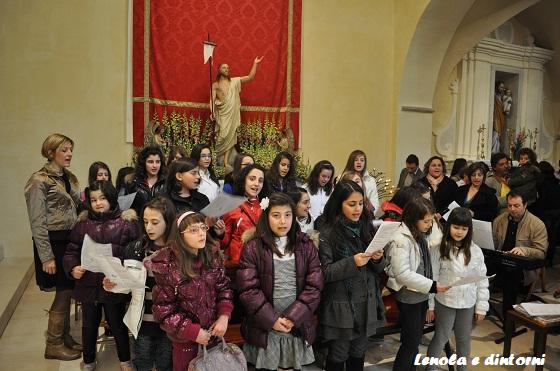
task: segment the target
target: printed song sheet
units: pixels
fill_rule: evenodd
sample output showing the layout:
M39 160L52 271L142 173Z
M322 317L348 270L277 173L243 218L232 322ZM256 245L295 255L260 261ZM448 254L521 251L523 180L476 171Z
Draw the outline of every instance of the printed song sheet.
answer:
M368 253L373 253L377 251L383 250L386 245L391 239L393 235L401 223L399 222L382 222L373 239L367 248L365 252Z
M491 275L493 276L476 276L464 277L460 278L449 286L453 286L451 287L465 285L478 282L487 279L493 278L496 275Z
M203 214L208 217L221 217L226 213L240 206L246 201L246 197L236 196L230 195L222 192L208 205L200 211Z

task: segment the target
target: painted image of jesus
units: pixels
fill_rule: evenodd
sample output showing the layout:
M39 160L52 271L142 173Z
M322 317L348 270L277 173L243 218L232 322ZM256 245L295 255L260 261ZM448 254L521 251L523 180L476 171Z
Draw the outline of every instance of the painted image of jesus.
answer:
M217 135L216 139L215 150L218 160L222 159L226 170L231 166L230 159L232 151L237 142L237 130L240 125L240 112L241 102L240 98L241 84L253 80L256 74L258 64L262 61L263 57L256 57L253 62L252 68L247 76L239 77L230 77L230 66L225 63L219 65L216 79L212 86L212 94L210 102L211 119L215 119L217 128Z

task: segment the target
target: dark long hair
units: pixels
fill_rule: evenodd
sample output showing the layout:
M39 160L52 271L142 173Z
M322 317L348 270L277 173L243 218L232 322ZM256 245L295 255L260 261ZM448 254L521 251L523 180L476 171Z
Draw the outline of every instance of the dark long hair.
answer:
M147 177L146 164L147 158L151 155L156 155L160 157L160 169L158 175L158 179L163 177L165 173L165 159L164 154L162 150L159 146L153 145L145 146L138 155L137 160L135 166L135 173L137 178L144 179Z
M295 183L295 174L296 164L293 155L286 151L282 151L276 155L266 175L267 179L270 184L278 186L281 182L285 190L288 183ZM288 159L290 163L290 167L287 175L283 178L280 177L279 172L279 165L282 159Z
M459 171L462 169L466 166L467 166L467 160L464 158L458 158L454 160L450 176L452 177L459 174Z
M120 168L117 174L116 184L115 186L118 192L120 189L125 187L125 182L124 180L127 175L135 172L135 168L128 166Z
M414 199L422 197L420 191L415 188L411 187L403 187L396 192L391 199L390 202L398 206L399 208L404 209L405 205ZM426 187L426 191L430 192L429 191Z
M101 191L110 204L110 210L113 211L119 207L118 202L118 193L116 189L111 182L107 181L95 181L87 187L85 191L86 199L86 204L90 213L94 213L91 207L91 200L90 196L91 192L96 191Z
M108 174L108 181L112 183L112 177L111 172L108 166L108 165L103 162L99 161L96 161L91 164L89 168L88 175L88 185L90 185L94 182L97 181L97 174L99 170L99 169L103 169L107 170Z
M234 184L233 191L235 195L245 196L245 187L246 179L250 171L254 169L258 169L258 170L262 171L265 178L263 183L263 187L258 195L260 199L269 195L266 178L266 170L260 165L256 163L249 165L242 169L236 179Z
M349 198L353 192L357 192L364 196L364 193L361 187L353 181L348 181L344 180L337 183L324 209L324 213L321 215L325 217L325 223L321 231L330 229L334 231L334 237L338 239L346 234L344 232L347 219L344 215L342 209L343 202ZM359 220L362 224L360 239L363 244L367 246L374 236L374 230L372 222L372 217L371 213L367 211L364 200L364 206ZM335 252L342 257L346 256L344 251L347 247L347 241L338 241Z
M469 264L471 257L471 252L470 248L472 241L473 229L471 213L469 209L462 207L453 209L445 225L442 240L440 246L441 259L450 259L450 254L455 243L455 242L451 236L450 231L451 225L467 227L468 231L465 237L460 241L460 245L458 247L458 253L462 251L465 256L465 265Z
M422 234L417 227L417 222L423 219L427 215L436 215L436 209L431 201L421 197L422 198L417 198L407 203L403 211L402 221L409 229L414 239L419 243ZM430 230L428 234L432 231Z
M145 204L142 209L141 222L141 245L145 250L150 240L145 229L145 225L143 220L144 216L144 211L148 208L158 211L162 216L166 226L164 233L164 237L166 244L169 240L170 235L173 224L175 220L175 208L172 202L168 198L157 196Z
M330 195L333 189L334 178L334 174L335 170L331 162L327 160L323 160L316 163L308 177L307 184L310 194L313 195L317 194L319 187L319 183L318 179L320 174L322 170L331 170L332 174L331 178L327 184L323 188L326 195Z
M275 242L276 237L270 228L269 219L269 215L272 208L276 206L290 206L292 213L292 222L289 230L287 234L288 241L285 250L285 254L288 255L292 254L295 249L296 238L299 227L296 218L295 204L289 196L284 193L276 192L269 197L269 203L267 208L262 213L257 223L255 236L257 245L259 249L270 249L275 254L280 257L284 256L278 249Z
M355 172L354 163L357 157L359 156L363 156L365 161L364 162L364 168L360 171L360 175L363 176L367 170L367 157L364 151L358 149L351 152L349 156L345 167L343 173L351 171Z
M342 180L337 183L325 206L323 214L325 217L326 224L335 224L345 217L342 211L342 203L349 198L352 193L357 192L361 194L364 197L363 189L356 183L354 181ZM367 212L363 212L366 210L365 201L364 202L364 208L360 217L360 220L366 225L371 225L371 214Z
M176 174L190 171L197 167L198 167L198 162L191 158L181 158L173 162L172 162L168 170L168 172L165 189L167 194L169 195L173 192L180 192L182 187L180 183L176 178Z
M181 272L187 279L191 280L198 276L194 267L196 262L200 259L206 268L211 268L216 260L221 258L220 254L214 251L214 243L209 234L206 235L206 244L204 248L200 250L195 249L186 245L181 232L183 232L191 225L205 222L205 216L199 213L192 213L184 218L178 226L177 222L180 216L172 224L172 228L168 242L174 246L176 253L178 267Z
M212 155L212 151L210 147L210 146L205 143L204 143L194 146L191 152L191 156L189 156L197 162L197 163L200 161L201 155L202 150L206 149L210 150L211 155ZM213 160L211 159L208 169L210 176L211 180L215 182L219 187L221 185L220 184L215 172L213 165Z
M301 200L303 194L308 194L308 192L305 188L299 187L298 186L295 190L287 193L290 197L294 203L297 210L297 205ZM308 213L308 216L306 222L309 223L312 221L312 217L310 213ZM297 219L297 214L296 217Z

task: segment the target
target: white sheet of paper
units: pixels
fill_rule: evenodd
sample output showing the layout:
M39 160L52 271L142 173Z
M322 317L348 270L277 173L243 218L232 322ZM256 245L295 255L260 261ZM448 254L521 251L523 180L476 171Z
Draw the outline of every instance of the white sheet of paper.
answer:
M121 290L130 289L145 289L145 280L141 282L134 276L130 273L128 269L123 266L119 258L103 256L94 258L98 261L99 266L102 270L102 273L110 280L117 285L115 289Z
M121 196L118 197L118 203L121 210L125 210L130 209L131 206L135 198L137 193L135 192L130 194Z
M493 276L472 276L460 278L449 286L453 286L451 287L465 285L478 282L483 280L486 279L492 278L496 275L491 275Z
M473 219L473 242L481 248L495 250L493 237L492 230L492 226L491 222L484 221Z
M241 196L235 196L222 192L208 205L200 211L203 214L208 217L219 217L243 204L247 199Z
M101 244L96 242L92 240L90 236L86 234L83 241L81 253L81 266L86 270L93 272L102 272L101 268L99 265L98 257L112 257L112 244Z
M522 308L526 310L529 315L534 316L547 316L560 315L560 304L556 304L534 303L521 303Z
M382 222L373 239L370 243L365 252L368 253L372 253L378 251L383 250L386 245L391 239L393 235L401 223L399 222Z
M446 220L448 219L450 214L453 209L460 207L460 206L457 202L453 201L448 206L448 212L441 217Z
M123 319L123 321L133 335L136 340L142 323L144 308L145 288L139 289L131 289L131 300L127 311ZM146 282L147 271L142 262L131 259L126 259L123 264L130 274L139 282ZM115 292L116 287L111 291Z

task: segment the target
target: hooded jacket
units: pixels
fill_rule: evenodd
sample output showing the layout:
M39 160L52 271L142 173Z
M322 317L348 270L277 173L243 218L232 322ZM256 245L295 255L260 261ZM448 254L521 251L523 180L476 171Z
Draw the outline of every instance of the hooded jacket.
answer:
M70 235L70 241L63 259L63 266L67 275L72 279L71 272L75 266L81 266L81 254L83 241L86 234L97 243L106 244L111 244L113 256L122 259L123 252L127 244L137 239L139 234L136 212L131 209L122 212L118 207L106 213L99 214L84 210L80 215L76 224ZM123 302L128 300L128 295L112 293L104 290L102 283L105 274L86 271L82 277L76 281L73 296L75 300L85 303L100 302Z
M211 267L207 268L203 266L201 261L195 266L198 276L192 279L185 277L180 270L177 264L176 247L167 247L157 251L144 261L144 265L154 273L156 284L152 291L153 303L152 310L154 317L173 342L185 343L195 341L201 328L208 330L221 314L230 317L233 309L233 294L229 279L225 274L223 263L217 258L212 262Z
M237 284L240 294L240 300L246 309L246 314L242 327L242 334L248 343L266 349L268 335L277 319L281 316L288 318L294 323L294 330L309 344L313 343L315 336L315 326L313 322L313 315L319 305L324 282L317 249L306 233L298 232L296 239L294 254L295 255L297 298L283 313L276 313L273 306L273 291L275 280L273 254L271 248L258 250L256 237L247 244L242 253L237 272Z

